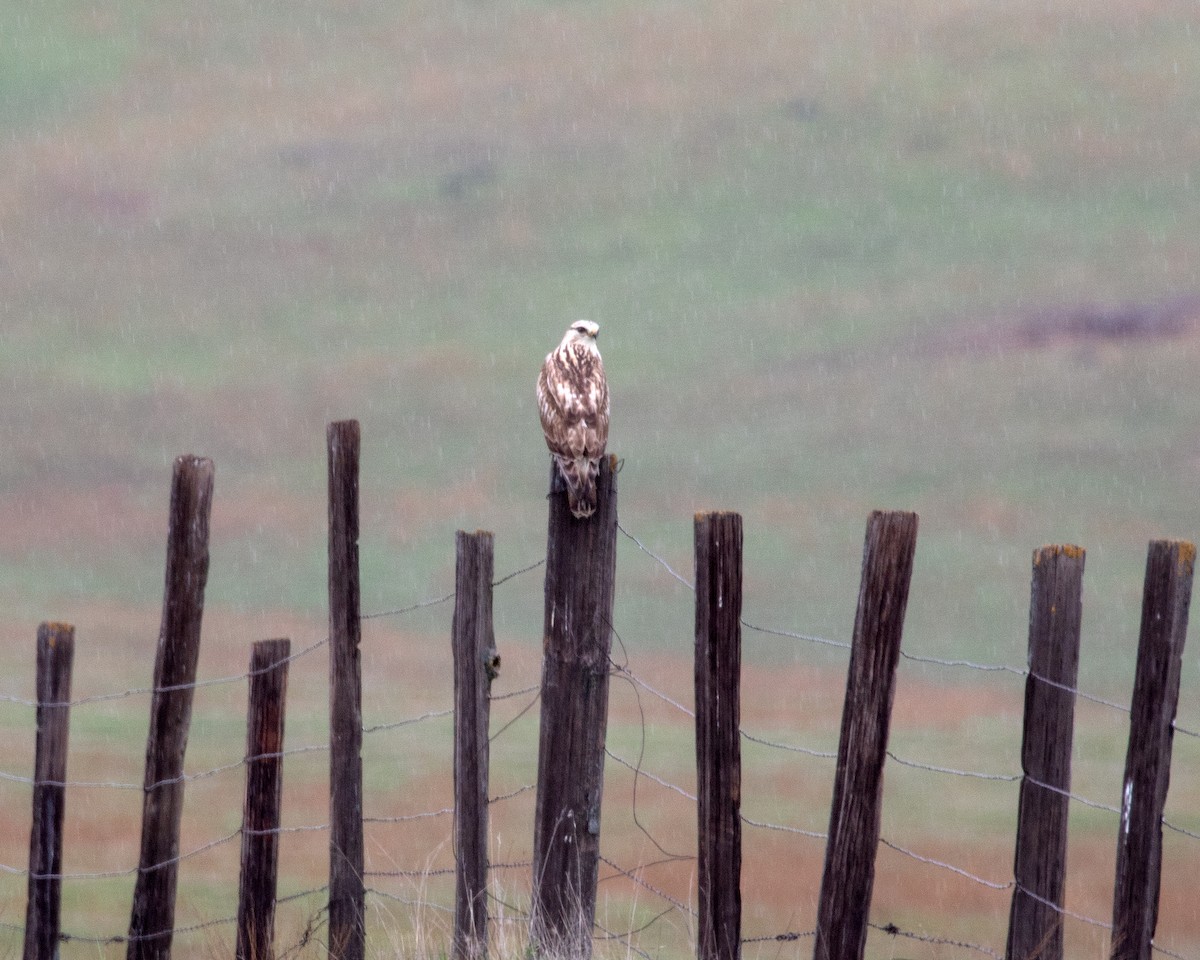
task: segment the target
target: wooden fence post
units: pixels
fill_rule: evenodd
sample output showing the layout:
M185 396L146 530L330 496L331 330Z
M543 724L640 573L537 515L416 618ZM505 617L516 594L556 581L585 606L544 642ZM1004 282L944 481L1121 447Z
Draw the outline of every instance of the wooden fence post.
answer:
M741 952L740 673L743 519L738 513L699 513L694 519L695 583L695 693L698 819L698 864L699 960L737 960Z
M861 579L844 704L825 861L820 894L814 952L815 960L861 960L864 952L880 826L883 765L886 752L896 670L915 551L918 522L916 513L874 511L870 516L865 539Z
M569 512L566 493L552 464L545 585L545 609L537 795L534 831L533 886L531 935L538 953L587 960L591 953L599 856L599 834L605 746L615 569L617 509L616 458L611 455L600 460L596 511L590 518L576 519Z
M1007 960L1061 960L1063 953L1062 910L1066 866L1071 750L1082 610L1082 582L1085 554L1081 547L1069 546L1044 546L1033 554L1028 660L1021 759L1023 774L1020 790L1014 864L1015 885L1012 896L1006 953Z
M282 790L282 772L287 683L290 651L288 638L255 642L250 659L246 772L235 960L273 960L274 924Z
M208 536L215 468L211 460L187 455L175 459L171 497L163 612L157 648L144 778L143 820L139 869L135 885L127 951L128 960L165 960L171 955L184 787L183 770L199 652L204 593L209 565Z
M60 921L62 844L69 723L69 706L74 645L74 628L70 624L54 622L40 624L37 634L37 727L34 770L33 815L30 843L28 891L23 960L53 960L57 956Z
M365 908L361 746L362 742L360 635L359 524L359 472L360 426L356 420L334 422L327 427L329 540L330 741L331 815L328 949L332 960L363 960L365 949Z
M481 960L487 954L487 923L488 809L490 686L501 662L495 647L492 613L493 535L487 531L456 532L456 590L452 629L452 647L454 663L454 848L456 864L456 888L453 951L454 960Z
M1161 870L1162 816L1169 784L1173 729L1179 693L1181 665L1186 634L1196 547L1185 541L1159 541L1149 544L1143 601L1118 840L1111 949L1114 960L1149 960L1157 919Z

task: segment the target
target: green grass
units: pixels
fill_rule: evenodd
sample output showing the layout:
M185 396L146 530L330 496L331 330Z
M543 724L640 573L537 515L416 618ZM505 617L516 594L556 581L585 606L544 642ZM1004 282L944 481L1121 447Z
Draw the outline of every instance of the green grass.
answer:
M26 643L40 618L75 619L85 653L115 687L147 683L160 595L170 460L191 451L218 461L208 610L229 619L207 643L212 662L240 670L248 627L267 635L272 618L296 618L319 633L325 604L325 423L348 416L363 420L363 609L390 610L452 589L454 529L494 529L498 574L526 565L544 551L545 456L532 395L537 365L574 317L597 319L614 399L612 449L622 457L621 522L689 579L693 511L732 508L746 515L746 617L752 622L846 641L852 628L864 522L872 507L917 509L922 524L904 646L917 654L1023 664L1032 549L1061 540L1088 548L1081 682L1121 701L1129 695L1146 540L1194 536L1198 338L1026 343L1018 334L1049 311L1082 303L1151 302L1198 290L1200 199L1194 120L1200 110L1200 21L1185 3L1131 12L1101 4L843 4L556 2L299 4L284 18L240 5L54 3L0 12L0 265L0 581L14 690L31 689ZM634 669L648 656L676 657L686 691L693 619L689 592L622 537L615 623ZM986 719L957 735L916 729L910 751L931 761L1010 769L1016 724ZM386 694L378 714L407 713L406 671L388 645L445 636L446 606L365 631ZM541 627L540 575L532 572L496 592L500 646L534 656ZM747 631L749 665L812 665L840 684L841 652ZM955 799L953 836L979 831L1003 847L1013 811L1007 797L967 791ZM1110 795L1120 775L1121 730L1080 738L1081 792ZM889 783L889 815L919 839L944 790L908 772ZM787 760L762 756L753 800L772 815L787 813ZM139 754L145 716L93 718L92 736ZM687 771L688 724L676 722L651 749L665 776ZM402 743L374 747L423 783L445 758ZM196 744L237 742L239 708L206 721ZM897 916L941 930L949 910L910 909L884 888ZM928 667L916 675L936 686L993 680ZM510 749L505 770L528 773L528 745ZM637 745L627 717L611 740L624 753ZM829 743L837 717L822 717L807 739ZM1087 808L1078 811L1085 837L1109 828ZM302 714L324 715L324 696L315 680ZM370 775L381 792L394 777L386 763Z
M135 1L102 11L70 0L54 0L33 6L6 1L0 8L6 25L0 44L0 124L24 133L40 125L55 122L63 114L93 102L111 90L138 51L138 27L148 7Z

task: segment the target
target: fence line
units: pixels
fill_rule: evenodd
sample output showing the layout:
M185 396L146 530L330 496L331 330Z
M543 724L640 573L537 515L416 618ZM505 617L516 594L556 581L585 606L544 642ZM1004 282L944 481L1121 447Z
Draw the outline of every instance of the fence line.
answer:
M944 666L966 667L988 672L1002 672L1039 681L1052 688L1067 691L1083 700L1127 714L1131 712L1131 707L1078 689L1076 685L1057 682L1033 670L1024 670L1004 665L986 665L964 660L952 661L929 657L916 657L904 654L910 661L933 663ZM902 764L938 773L1012 782L1022 780L1053 791L1091 807L1120 814L1120 810L1108 804L1102 804L1077 794L1054 787L1035 778L1018 775L981 773L931 765L903 759L888 751L888 757ZM882 842L890 847L924 862L940 866L995 889L1007 889L1014 884L998 885L952 865L923 857L881 838ZM674 570L667 561L647 548L643 542L622 528L621 532L681 583L692 589L691 585ZM785 631L768 631L775 634L802 640L836 646L838 642ZM635 683L686 713L686 709L665 695L635 678ZM1200 837L1171 823L1161 813L1158 818L1161 824L1190 837ZM1171 718L1169 727L1195 737L1195 732L1187 729ZM786 745L766 741L763 745L783 749ZM1181 555L1190 556L1185 553L1191 549L1188 544L1180 548ZM741 623L751 629L756 628L743 619ZM990 955L999 955L987 948L981 948ZM1100 924L1106 929L1111 930L1111 926ZM798 752L810 752L801 747ZM1187 576L1190 583L1190 565Z
M114 693L95 695L47 705L73 707L118 700L135 696L243 682L255 674L248 672L160 687L137 687ZM911 662L950 667L960 667L982 672L1003 672L1024 679L1032 674L1028 669L1004 664L986 664L963 659L948 659L910 653L902 649L900 657ZM740 623L750 631L843 649L850 649L850 643L812 634L753 624L743 618ZM446 603L454 599L454 591L395 609L361 614L360 621L403 615L419 609ZM1075 687L1058 683L1036 674L1031 675L1043 682L1094 703L1128 714L1130 707ZM642 541L618 523L618 530L686 587L694 591L693 585L674 570L666 560L646 547ZM263 672L305 657L329 643L325 637L269 666ZM515 570L491 582L494 588L545 564L544 557ZM639 685L689 716L695 716L693 712L641 680L635 680ZM37 700L9 695L0 695L0 702L37 708ZM1175 723L1174 729L1183 735L1200 738L1200 733ZM390 728L386 725L364 729L364 733ZM1 779L19 780L17 776L0 774ZM491 699L501 699L518 695L518 691ZM396 725L414 722L422 717L400 722Z
M290 748L277 753L252 756L203 771L165 780L150 786L201 780L239 768L256 759L329 751L327 743ZM889 750L888 757L901 765L937 773L986 780L1013 782L1021 779L1021 774L1000 774L961 770L922 763L901 757ZM124 790L143 790L144 784L100 781L38 781L30 777L0 771L0 780L30 785L41 783L81 788L108 788ZM382 732L452 715L452 707L398 720L363 727L363 734ZM614 670L689 717L694 717L694 712L634 674L629 666L614 666ZM742 730L742 737L767 747L825 759L836 759L836 753L770 741ZM644 777L693 801L696 797L684 789L634 765L607 750L608 756ZM1119 815L1120 809L1030 778L1030 782L1093 808ZM394 823L447 815L453 808L396 817L364 817L365 822ZM142 693L153 692L154 688L136 688L118 693L68 701L67 706L118 699ZM72 880L127 876L137 872L137 867L127 870L99 873L53 875ZM197 681L195 687L213 686L247 679L261 671ZM777 824L768 824L746 819L750 825L822 838L826 835ZM206 851L239 835L239 831L157 866L164 866ZM329 638L324 638L271 666L297 660L325 645ZM455 595L451 594L378 615L389 615L445 602ZM496 586L543 565L544 559L521 568L495 581ZM494 702L533 692L538 687L529 687L490 697ZM1200 839L1200 835L1163 819L1164 826L1193 839ZM277 833L329 829L324 825L277 828ZM806 635L749 626L753 629L794 638L808 639ZM28 875L27 869L0 864L0 872L16 875ZM978 669L1021 673L1015 668L1003 666L991 667L969 664ZM620 526L621 531L660 563L666 564ZM1095 697L1089 697L1096 702L1128 712L1129 708ZM12 702L37 706L36 702L15 698L0 698ZM1075 693L1081 691L1046 680L1047 684ZM942 664L967 665L967 661L934 661ZM180 684L160 689L177 690L188 686ZM517 793L533 789L533 784L519 789Z
M900 658L910 662L949 667L964 668L986 673L997 672L1007 673L1020 678L1025 678L1031 675L1050 686L1069 692L1085 700L1128 714L1130 710L1129 706L1085 691L1077 687L1061 684L1034 673L1027 668L1001 664L986 664L964 659L948 659L911 653L901 649ZM848 642L831 639L812 634L756 625L743 618L741 622L742 626L755 632L802 641L814 644L849 650L852 646ZM666 560L646 547L642 541L618 524L619 531L687 588L694 591L694 586L677 572ZM1200 738L1200 733L1172 724L1175 730L1189 736Z
M249 679L255 673L248 672L160 687L138 687L112 693L89 696L46 705L56 707L75 707L157 693L170 692L236 683ZM1004 664L986 664L963 659L948 659L910 653L902 649L900 657L911 662L970 669L980 672L1001 672L1024 678L1032 675L1028 669ZM742 618L741 625L755 632L848 650L850 643L786 629L756 625ZM1036 679L1088 701L1128 714L1130 706L1088 692L1078 687L1061 684L1033 673ZM419 609L446 603L454 599L454 591L395 609L362 614L359 619L366 620L403 615ZM618 523L619 531L691 591L695 588L663 558L646 547L642 541ZM265 668L263 672L303 658L328 644L327 636ZM545 564L544 557L492 581L493 588ZM695 713L640 679L635 679L638 685L691 717ZM0 695L0 702L37 708L37 700L10 695ZM1175 723L1172 728L1180 734L1200 739L1200 733ZM27 778L0 772L0 779L23 783ZM530 687L523 691L515 691L492 699L506 699L538 688ZM394 727L424 720L425 716L397 722ZM388 724L363 729L367 733L391 728ZM450 715L448 710L435 716ZM127 786L142 789L142 784ZM73 786L87 785L80 783L68 783Z
M253 756L204 771L163 780L151 785L81 781L46 781L0 772L0 779L32 786L40 783L81 788L142 789L213 777L259 759L328 750L328 745L313 745ZM1094 703L1128 713L1131 708L1015 667L914 656L901 651L901 657L917 662L1032 677ZM49 706L75 706L114 701L138 695L168 692L227 684L245 680L265 670L159 687L140 688L55 703ZM63 941L110 944L152 940L174 933L184 934L235 921L233 916L141 935L92 938L63 933ZM604 932L614 939L627 940L677 910L694 917L695 911L604 857L599 857L608 867L674 905L640 928L623 933ZM990 889L1000 891L1014 887L1014 881L1002 884L983 879L960 867L923 856L881 837L880 844L922 863L937 866ZM888 751L888 758L905 766L941 774L1007 782L1021 780L1020 774L992 774L941 767L904 759ZM742 625L756 632L846 649L850 644L801 633L756 626L742 619ZM976 950L995 957L999 954L980 945L907 933L891 925L871 927L891 935ZM451 708L361 728L364 734L383 732L451 715ZM149 866L147 870L162 869L226 844L244 833L241 829L177 856ZM694 717L694 712L638 677L626 665L613 670L689 717ZM766 747L828 760L837 754L770 741L741 730L741 737ZM636 773L695 802L696 796L606 750L608 756ZM36 874L37 878L55 877L66 880L110 879L129 876L139 871L136 866L130 870L74 874ZM363 615L364 620L398 615L453 600L454 593L393 610ZM386 824L448 815L453 807L435 811L392 817L364 817L364 822ZM816 839L827 839L827 835L784 825L761 822L742 816L742 822L755 827L794 833ZM1031 779L1033 783L1090 807L1119 814L1119 809ZM1046 901L1046 905L1065 916L1112 932L1111 925ZM389 877L442 876L451 870L416 871L366 871L366 876ZM688 588L695 588L641 542L618 524L620 531ZM265 669L300 659L329 643L326 637ZM493 581L495 587L545 564L544 558ZM329 824L275 828L274 833L329 830ZM280 903L326 892L327 886L279 898ZM510 799L535 788L527 784L508 794L490 799L489 804ZM496 701L524 695L537 689L533 686L489 698ZM38 702L16 697L0 696L0 702L36 707ZM772 939L808 937L813 933L788 934L742 940L747 943ZM1189 838L1200 839L1199 835L1162 819L1163 825ZM401 903L412 902L385 892L368 888L368 893ZM14 875L28 875L28 871L0 864L0 871ZM490 865L495 869L529 867L529 863ZM1177 959L1180 955L1154 945L1155 951ZM1200 735L1176 724L1175 729L1186 736ZM502 729L501 733L528 711L530 704ZM0 924L3 928L18 931L25 928L14 924ZM420 905L448 909L425 901ZM1040 899L1022 887L1024 894Z
M126 869L99 872L53 873L38 873L33 875L35 879L55 879L69 881L116 879L134 875L141 869L150 872L188 860L232 841L244 834L263 836L291 833L328 831L330 824L286 826L260 830L249 830L241 826L232 832L172 858L143 868L136 866ZM441 817L453 813L452 806L438 810L395 816L363 816L364 823L389 824ZM514 798L535 789L535 785L529 784L505 794L490 798L489 805ZM0 862L0 873L16 876L30 876L29 868L18 868Z

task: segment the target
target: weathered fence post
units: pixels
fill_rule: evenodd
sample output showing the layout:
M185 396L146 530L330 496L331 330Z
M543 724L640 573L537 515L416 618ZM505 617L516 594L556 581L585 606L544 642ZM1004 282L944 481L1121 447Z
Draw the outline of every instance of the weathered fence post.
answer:
M743 532L741 515L734 513L699 513L694 519L695 583L695 687L698 820L698 866L699 960L736 960L740 955L741 926L740 715L740 666Z
M1149 960L1157 919L1161 870L1162 816L1169 784L1173 729L1179 693L1181 665L1187 626L1195 557L1195 545L1181 541L1154 541L1149 544L1143 600L1118 839L1111 950L1114 960Z
M599 832L605 746L615 568L617 509L615 456L601 459L596 512L588 519L574 519L569 510L565 491L552 464L546 565L544 639L537 794L534 831L532 938L539 954L586 960L590 957L599 857Z
M139 868L135 886L127 952L128 960L165 960L171 955L184 787L183 770L199 651L204 595L209 563L208 540L214 473L211 460L187 455L175 459L171 497L163 611L156 656L144 779L143 820Z
M1033 554L1028 659L1021 758L1023 777L1020 788L1014 866L1015 885L1012 896L1006 953L1007 960L1061 960L1063 954L1062 911L1066 864L1071 751L1082 610L1082 578L1086 553L1078 546L1044 546Z
M33 816L30 843L28 891L23 960L53 960L57 955L60 924L62 841L69 725L69 706L74 645L74 628L69 623L41 623L38 629L36 653L37 721L33 794Z
M360 425L356 420L334 422L327 427L329 542L330 741L331 814L328 950L332 960L363 960L365 949L365 908L361 746L362 742L361 700L359 538L359 475Z
M282 773L287 681L291 643L285 638L255 642L250 660L246 774L235 960L274 960L273 942L282 790Z
M456 590L452 629L452 647L454 663L454 848L456 864L456 888L453 951L454 960L481 960L487 953L487 920L488 808L490 685L500 665L494 639L492 612L493 534L483 531L472 533L456 532Z
M915 513L874 511L870 516L865 539L861 581L847 681L825 861L820 894L814 952L815 960L861 960L864 952L880 826L883 765L886 753L895 675L915 552L918 518Z

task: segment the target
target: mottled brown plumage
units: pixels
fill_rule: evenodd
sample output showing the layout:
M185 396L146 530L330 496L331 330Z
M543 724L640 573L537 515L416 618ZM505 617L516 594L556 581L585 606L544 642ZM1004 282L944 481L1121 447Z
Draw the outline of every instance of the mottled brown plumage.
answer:
M599 327L590 321L580 320L571 325L558 347L547 356L537 382L537 394L542 426L548 447L567 486L569 506L574 516L582 518L591 516L596 507L596 482L600 459L605 453L609 422L609 397L603 364L596 342Z

